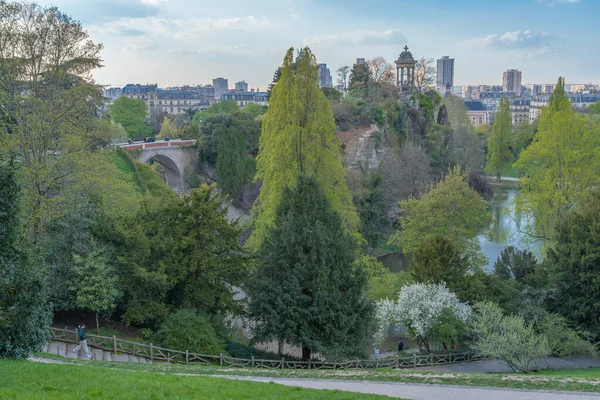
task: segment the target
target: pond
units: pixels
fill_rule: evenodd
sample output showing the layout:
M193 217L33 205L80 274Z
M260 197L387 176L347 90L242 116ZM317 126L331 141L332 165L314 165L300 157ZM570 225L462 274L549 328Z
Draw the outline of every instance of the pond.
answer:
M527 222L517 213L513 204L514 200L520 191L515 184L493 185L494 196L489 202L492 211L493 219L490 229L487 235L479 235L478 238L482 253L488 258L487 270L491 270L502 249L511 245L521 249L527 249L537 255L540 249L539 244L531 243L527 236L520 231L522 226ZM410 256L405 255L401 252L387 254L379 257L379 260L389 269L394 272L407 269L410 262Z

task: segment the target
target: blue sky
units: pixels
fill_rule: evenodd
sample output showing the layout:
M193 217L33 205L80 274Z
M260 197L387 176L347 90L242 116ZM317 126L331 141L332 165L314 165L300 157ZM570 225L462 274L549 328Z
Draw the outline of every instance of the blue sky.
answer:
M500 84L503 70L515 67L523 72L523 83L554 83L559 75L565 76L568 83L600 83L600 0L309 0L37 0L41 5L54 5L81 22L95 40L105 45L102 55L105 67L94 75L99 84L119 86L129 83L157 83L161 86L182 84L209 83L217 76L228 78L231 86L238 80L246 80L252 88L265 89L287 48L309 45L320 62L327 63L335 77L335 70L342 65L351 65L357 57L382 56L392 63L407 43L415 57L438 57L448 55L455 58L455 84Z

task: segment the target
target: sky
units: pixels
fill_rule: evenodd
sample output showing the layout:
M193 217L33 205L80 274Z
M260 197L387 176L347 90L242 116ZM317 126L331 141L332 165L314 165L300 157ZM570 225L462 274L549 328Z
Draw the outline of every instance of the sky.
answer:
M567 83L600 83L600 0L250 0L37 0L43 6L53 5L80 22L94 40L103 44L104 67L93 75L98 84L123 87L127 83L156 83L161 87L188 84L207 84L217 77L228 78L230 88L238 81L245 80L251 88L265 90L288 48L310 47L320 63L327 63L335 82L337 69L344 65L352 65L357 57L370 58L381 56L393 63L406 44L415 58L449 56L455 59L455 84L501 84L503 71L510 68L521 69L524 83L556 83L558 76L565 76Z

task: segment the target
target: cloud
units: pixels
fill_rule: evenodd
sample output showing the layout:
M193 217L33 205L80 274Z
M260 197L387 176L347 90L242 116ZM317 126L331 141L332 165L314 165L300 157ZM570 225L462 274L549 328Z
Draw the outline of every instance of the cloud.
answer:
M169 0L141 0L141 2L142 4L154 7L158 7L167 6L169 5Z
M537 2L541 4L545 4L549 6L553 6L559 4L571 4L578 3L581 1L579 0L537 0Z
M546 32L534 33L528 29L523 31L516 31L506 32L502 34L491 34L481 37L472 39L466 42L465 43L473 47L487 47L501 49L516 49L539 48L549 46L557 41L558 38Z
M403 44L407 42L405 36L401 33L399 29L391 29L380 31L372 30L359 30L327 36L316 36L305 39L305 43L316 45L327 45L332 46L337 45L341 46L350 45L372 45Z
M234 46L214 46L198 48L181 48L171 49L167 52L171 53L175 53L185 55L204 55L215 56L227 54L228 55L246 55L255 54L255 51L251 48L247 46L241 45L236 45Z

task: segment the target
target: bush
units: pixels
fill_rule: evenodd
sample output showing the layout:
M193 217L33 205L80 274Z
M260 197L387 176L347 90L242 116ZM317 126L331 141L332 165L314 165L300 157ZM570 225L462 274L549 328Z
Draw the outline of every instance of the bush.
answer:
M537 370L535 360L546 357L552 353L552 349L546 337L536 333L532 327L526 323L523 317L514 315L503 315L502 309L496 303L482 302L476 304L471 323L471 329L473 337L472 348L485 356L502 360L515 372L527 372Z
M577 355L588 355L597 356L597 347L588 340L591 335L585 332L580 332L573 329L569 326L565 318L557 314L546 313L544 317L539 320L535 325L536 331L546 338L552 349L552 354L562 357Z
M188 309L182 309L166 317L168 318L161 324L156 336L161 346L176 350L188 350L194 353L212 355L216 355L224 352L223 345L218 338L212 325L207 317L198 314Z

